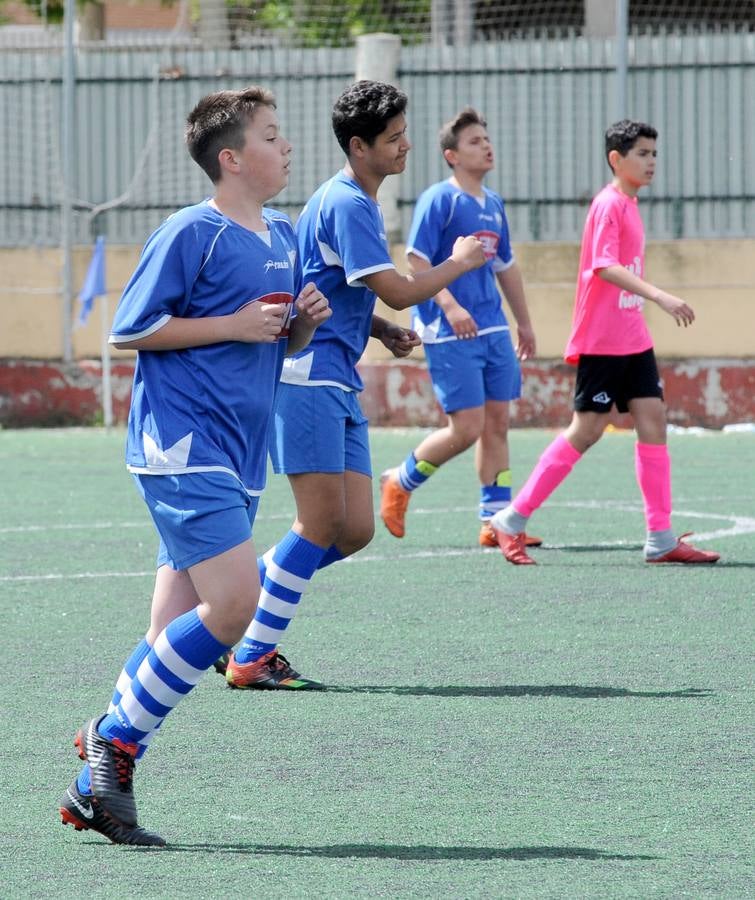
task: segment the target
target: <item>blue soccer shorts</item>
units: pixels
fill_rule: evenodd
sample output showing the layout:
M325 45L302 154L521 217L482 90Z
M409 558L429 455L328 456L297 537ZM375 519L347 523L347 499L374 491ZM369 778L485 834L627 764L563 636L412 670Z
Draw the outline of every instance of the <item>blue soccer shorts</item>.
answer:
M160 539L156 566L167 565L178 572L220 554L250 539L260 497L250 496L236 477L227 472L200 472L175 475L155 475L133 474L134 481L148 507Z
M280 383L274 419L274 434L269 448L274 471L278 474L331 473L356 472L372 476L368 434L368 420L361 411L357 393L332 386L311 386Z
M434 390L439 403L447 414L484 405L486 401L511 401L521 396L521 370L508 330L478 336L474 339L449 341L436 344L426 344L424 348Z

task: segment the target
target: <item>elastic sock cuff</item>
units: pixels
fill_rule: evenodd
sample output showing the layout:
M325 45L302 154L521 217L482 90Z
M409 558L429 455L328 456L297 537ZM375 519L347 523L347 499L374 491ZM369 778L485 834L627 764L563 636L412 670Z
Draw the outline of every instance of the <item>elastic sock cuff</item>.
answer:
M650 444L642 443L638 441L636 445L637 452L646 457L653 457L658 458L666 456L668 453L668 448L666 444Z

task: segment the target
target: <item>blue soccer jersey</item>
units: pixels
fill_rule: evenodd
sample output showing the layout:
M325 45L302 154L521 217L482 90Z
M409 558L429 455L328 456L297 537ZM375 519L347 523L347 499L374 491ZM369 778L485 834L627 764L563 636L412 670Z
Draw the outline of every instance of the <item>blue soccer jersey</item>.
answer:
M131 472L157 475L226 470L238 477L250 495L258 495L264 487L272 409L287 344L285 338L274 343L225 342L173 351L138 351L135 370L125 459ZM301 287L296 240L291 222L282 214L265 209L263 215L269 230L266 236L255 234L222 215L206 201L173 214L148 240L137 268L120 299L110 338L111 343L137 339L155 333L173 317L195 318L233 314L250 302L292 304Z
M362 391L363 385L355 367L369 339L376 296L362 281L365 276L395 267L390 254L380 207L355 181L340 172L316 190L302 211L296 226L304 283L312 281L328 299L333 312L331 317L317 328L307 349L285 361L281 380L291 384L336 386L348 390Z
M455 240L460 236L473 235L483 244L487 261L481 268L466 273L447 286L460 305L472 315L481 334L509 329L497 287L495 273L505 270L514 263L503 201L497 194L483 187L484 197L479 199L463 191L448 180L431 186L417 200L406 250L436 266L451 256ZM437 343L457 339L440 306L432 299L412 307L412 326L425 343Z

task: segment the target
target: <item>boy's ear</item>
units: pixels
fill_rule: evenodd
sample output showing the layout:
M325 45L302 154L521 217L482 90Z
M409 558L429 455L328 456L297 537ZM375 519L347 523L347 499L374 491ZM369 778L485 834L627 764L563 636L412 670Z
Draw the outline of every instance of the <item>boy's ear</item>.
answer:
M610 167L615 172L618 163L622 157L619 151L615 149L609 151L607 159Z
M354 156L359 157L363 155L366 145L363 139L358 136L352 136L349 142L349 156Z
M229 148L223 148L218 155L218 160L223 171L236 171L238 166L238 161L234 151Z
M446 161L452 168L456 165L458 161L458 157L456 151L452 149L447 149L443 151L443 156Z

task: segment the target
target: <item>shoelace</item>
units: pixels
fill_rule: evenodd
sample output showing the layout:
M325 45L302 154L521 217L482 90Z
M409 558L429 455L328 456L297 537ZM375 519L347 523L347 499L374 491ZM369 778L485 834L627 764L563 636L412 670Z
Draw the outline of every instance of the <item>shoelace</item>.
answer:
M115 767L120 789L123 791L130 791L132 787L134 766L134 760L132 756L123 750L116 748L114 752L114 757Z
M268 664L271 671L295 674L292 669L287 659L281 654L276 652L274 656L270 660Z

